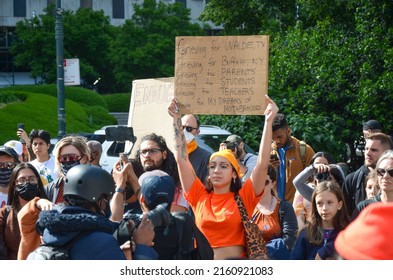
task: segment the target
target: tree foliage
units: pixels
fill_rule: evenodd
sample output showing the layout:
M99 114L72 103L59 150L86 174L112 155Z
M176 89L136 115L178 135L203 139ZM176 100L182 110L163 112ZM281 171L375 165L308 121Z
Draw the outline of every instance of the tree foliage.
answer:
M91 88L96 79L101 78L98 86L99 92L130 92L131 83L132 79L145 78L166 77L174 75L174 52L176 36L184 36L205 35L203 30L199 25L190 23L190 10L180 3L166 4L160 1L146 0L140 5L134 4L134 16L121 27L110 26L109 18L101 11L94 11L90 9L80 9L75 12L67 10L63 11L64 47L64 58L80 58L80 69L83 86ZM31 69L33 77L43 77L44 83L54 83L56 79L56 51L54 6L50 5L46 10L46 14L18 22L16 30L17 40L11 49L15 59L15 64Z
M295 24L297 10L295 1L287 0L281 1L269 0L265 1L255 0L247 0L243 1L231 0L210 0L200 17L201 20L207 21L211 21L216 25L224 27L224 34L237 35L237 34L248 35L252 35L261 33L280 32L285 30L289 27Z
M62 14L63 15L64 49L64 58L79 58L82 83L86 86L91 86L98 77L103 77L102 86L104 91L109 89L113 78L108 54L109 42L113 39L115 27L110 25L109 18L104 15L103 11L93 11L90 9L80 9L75 12L65 10ZM56 59L55 20L55 6L49 5L44 14L30 19L26 19L18 22L16 29L17 39L11 48L16 66L23 66L31 69L32 77L42 77L45 83L55 83L57 78Z
M131 20L127 20L125 24L121 27L118 35L111 45L111 58L114 63L114 67L113 71L120 88L126 88L130 91L132 80L145 78L170 77L174 76L174 64L175 36L200 36L205 34L199 25L190 23L189 10L179 3L171 4L166 4L160 1L150 0L145 0L142 5L134 5L134 14Z
M254 1L216 1L212 0L203 17L224 26L225 34L252 33L257 34L269 29L271 38L269 65L269 94L278 104L281 111L287 115L294 135L300 139L304 139L313 146L316 151L325 150L336 156L337 160L346 160L348 146L354 156L353 143L361 134L363 122L369 119L377 119L383 124L385 133L391 133L393 128L391 121L393 114L388 105L393 96L393 2L388 0L368 1L347 1L337 0L327 1L299 0L286 14L284 9L279 10L288 17L296 12L296 21L282 21L287 28L275 29L269 27L268 20L262 20L256 17L237 17L229 10L221 9L230 2L232 10L239 10L239 13L256 5L260 6L260 10L279 8L277 1L268 2ZM253 142L256 131L260 131L260 121L246 128L254 133L245 133L245 140ZM223 119L217 118L215 124L221 125ZM245 123L254 116L243 117ZM245 31L248 26L258 27ZM263 14L272 21L271 15Z

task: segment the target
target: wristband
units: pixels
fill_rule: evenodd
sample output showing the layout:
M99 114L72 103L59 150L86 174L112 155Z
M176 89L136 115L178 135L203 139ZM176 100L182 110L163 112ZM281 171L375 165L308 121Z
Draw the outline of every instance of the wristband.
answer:
M120 187L116 187L115 189L115 193L116 192L120 193L124 195L124 191L126 191L124 189Z

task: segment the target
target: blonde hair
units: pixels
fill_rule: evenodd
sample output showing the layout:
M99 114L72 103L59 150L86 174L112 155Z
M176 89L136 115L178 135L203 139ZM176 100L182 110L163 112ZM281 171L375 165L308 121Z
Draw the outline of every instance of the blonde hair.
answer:
M81 154L82 157L86 157L86 158L89 163L90 158L90 154L89 149L87 145L87 140L85 137L76 135L71 135L63 138L57 142L54 148L53 153L55 157L56 161L56 166L59 171L59 176L65 176L62 172L60 167L60 163L58 159L60 155L60 152L63 147L71 145L78 149Z

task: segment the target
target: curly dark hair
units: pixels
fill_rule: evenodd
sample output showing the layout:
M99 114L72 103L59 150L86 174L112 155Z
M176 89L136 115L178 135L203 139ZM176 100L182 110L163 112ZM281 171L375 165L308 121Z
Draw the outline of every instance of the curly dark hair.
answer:
M156 143L162 151L166 151L167 152L167 156L163 163L162 167L159 169L165 172L170 176L171 176L175 183L176 187L180 188L181 184L177 165L173 152L169 149L164 138L164 137L158 135L154 133L150 133L152 134L145 135L141 140L141 144L145 141L152 141ZM136 154L136 161L141 167L142 165L140 158L141 154L140 152L140 148L139 148Z

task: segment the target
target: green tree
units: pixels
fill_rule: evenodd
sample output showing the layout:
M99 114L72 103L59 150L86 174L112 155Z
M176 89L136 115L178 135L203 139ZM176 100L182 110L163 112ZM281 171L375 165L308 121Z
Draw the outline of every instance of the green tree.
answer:
M253 0L240 1L234 0L210 0L200 17L201 20L206 21L211 21L216 25L224 27L224 34L234 35L238 34L247 35L251 35L263 33L280 32L285 30L289 27L294 25L296 20L297 10L296 2L289 0L280 1L268 0L267 1Z
M327 1L299 0L286 13L281 9L282 14L289 16L296 10L296 21L289 21L280 16L275 17L267 12L253 16L256 11L273 9L275 3L256 1L217 1L211 0L203 18L224 26L224 34L258 34L270 29L269 94L278 103L280 110L287 115L295 136L308 142L317 150L325 150L335 155L338 160L346 160L347 148L353 149L353 143L360 135L363 121L373 118L378 119L384 126L384 132L391 133L393 128L391 121L392 113L388 105L393 96L393 2L389 0L368 1L364 0L356 0L345 1L337 0ZM254 132L261 130L258 119L253 123L248 121L256 117L249 116L240 118L237 122L249 125L247 129ZM217 117L216 122L207 116L210 123L222 126L224 122L233 117ZM248 17L243 16L248 10L253 10ZM286 28L270 28L278 25ZM270 21L278 24L269 25Z
M175 36L199 36L204 35L203 29L197 24L190 23L190 10L185 8L183 4L179 3L171 4L166 4L160 1L146 0L140 5L134 4L134 14L131 20L126 20L125 24L121 26L119 34L113 42L111 46L111 57L114 67L113 71L120 88L124 91L130 91L132 80L145 78L170 77L174 75L174 64Z
M82 83L86 86L92 85L97 78L101 77L100 89L105 92L111 90L113 81L112 69L108 55L109 42L112 40L116 33L116 27L110 25L109 18L104 15L103 11L94 11L90 9L81 9L76 12L68 11L63 11L64 47L64 58L79 58ZM11 46L11 51L14 56L14 61L17 66L23 66L31 69L33 77L42 77L45 83L54 83L56 80L56 54L55 25L54 6L50 5L45 11L46 13L30 19L26 19L18 22L16 29L17 41Z

